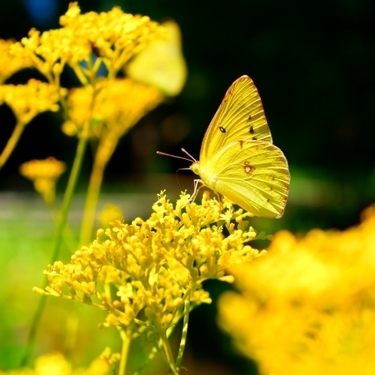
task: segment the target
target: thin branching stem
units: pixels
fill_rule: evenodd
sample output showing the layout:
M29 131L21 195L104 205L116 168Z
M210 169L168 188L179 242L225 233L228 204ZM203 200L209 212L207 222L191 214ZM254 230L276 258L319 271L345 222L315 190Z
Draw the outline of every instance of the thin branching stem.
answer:
M113 153L118 142L118 136L114 136L108 135L100 140L100 144L95 155L87 194L85 204L84 213L80 236L80 245L85 245L90 241L94 223L96 209L99 197L105 169L106 166Z
M78 144L76 154L66 190L64 194L63 200L59 216L58 217L57 227L53 243L51 260L50 264L53 264L58 257L63 233L64 231L72 199L84 156L87 145L87 137L80 137ZM36 312L34 316L26 345L25 353L21 363L21 367L25 366L28 363L35 344L36 335L39 324L45 305L46 296L42 295L39 300ZM46 278L43 284L43 289L48 285Z
M169 340L164 329L160 329L159 333L161 342L161 348L160 348L166 363L167 367L169 371L170 375L178 375L178 371L175 365L175 363L172 352Z
M17 144L24 129L26 124L23 122L19 121L18 120L11 136L8 141L5 147L0 156L0 171L4 165L5 164L12 153Z
M180 370L184 353L184 352L186 345L187 334L188 330L188 326L190 311L190 294L189 294L184 303L184 315L182 332L179 349L177 358L176 363L176 367L178 371Z

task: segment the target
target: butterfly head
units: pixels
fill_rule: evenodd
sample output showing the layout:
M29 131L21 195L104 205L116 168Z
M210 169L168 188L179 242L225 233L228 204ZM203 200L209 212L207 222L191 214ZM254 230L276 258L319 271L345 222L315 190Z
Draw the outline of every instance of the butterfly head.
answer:
M200 165L199 161L195 161L191 164L190 168L195 174L200 175L201 175Z

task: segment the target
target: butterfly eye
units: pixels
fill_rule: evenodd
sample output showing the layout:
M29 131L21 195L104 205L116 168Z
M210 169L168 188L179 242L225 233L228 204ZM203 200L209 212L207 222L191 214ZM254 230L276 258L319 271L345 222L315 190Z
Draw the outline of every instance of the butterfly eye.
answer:
M226 133L226 129L224 127L220 126L219 129L222 133Z

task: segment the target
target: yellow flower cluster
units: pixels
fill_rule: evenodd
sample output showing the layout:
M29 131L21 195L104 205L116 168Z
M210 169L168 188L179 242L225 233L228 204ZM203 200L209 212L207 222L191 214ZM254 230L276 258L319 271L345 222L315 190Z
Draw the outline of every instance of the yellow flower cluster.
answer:
M35 361L34 369L21 369L4 372L0 370L0 375L45 375L49 374L58 375L104 375L109 374L112 369L114 363L119 360L119 354L111 354L111 350L106 349L101 356L93 361L87 369L73 369L72 366L62 354L57 352L43 355L37 358Z
M55 86L31 78L26 85L12 85L10 84L0 85L0 104L6 103L13 111L18 123L25 125L31 121L37 114L47 111L58 111L59 107L57 103L60 97L66 95L66 89L57 90Z
M0 57L1 55L0 64L0 84L4 83L6 79L19 70L32 66L31 60L23 56L19 58L15 58L10 52L10 48L14 41L10 40L4 40L0 39Z
M233 336L236 344L244 354L258 361L262 374L292 375L311 374L349 375L353 374L370 375L375 373L375 206L366 210L361 224L343 231L334 231L312 230L304 238L298 238L286 231L279 232L275 237L269 249L268 255L248 266L244 265L232 270L242 294L228 293L222 297L219 305L221 326Z
M119 326L126 332L129 338L145 332L157 337L175 324L184 314L184 305L187 301L194 306L211 301L207 292L202 289L202 281L215 278L232 282L233 277L225 275L225 268L231 265L251 260L260 255L259 251L252 248L248 243L257 236L246 220L248 213L243 213L242 209L235 211L232 205L224 200L222 203L204 194L201 205L190 201L189 195L183 193L174 206L162 192L153 207L153 212L147 220L137 218L130 224L125 224L119 221L114 222L110 228L98 230L96 240L88 247L83 247L71 257L71 263L56 262L45 271L49 285L45 290L34 288L39 293L81 301L108 312L104 326ZM227 237L222 233L224 227Z
M0 82L16 70L26 66L34 67L44 75L49 84L31 79L27 85L0 85L0 104L7 103L14 112L17 119L17 125L3 152L0 156L0 168L5 164L15 147L26 124L32 120L38 113L48 110L58 111L60 105L64 112L65 121L63 129L69 135L77 135L83 139L93 137L99 139L95 161L95 180L99 181L102 177L103 168L111 157L120 137L132 127L143 116L163 101L163 94L157 82L133 82L131 78L122 79L118 78L118 72L123 72L130 59L139 54L151 42L166 39L168 35L167 28L155 22L151 21L149 17L124 13L120 8L116 7L109 11L100 13L92 12L82 14L77 2L72 2L66 14L60 18L60 28L43 32L33 29L19 42L0 42L0 49L9 63L0 74ZM142 73L147 75L152 71L152 76L167 78L163 86L170 95L175 95L181 90L186 78L186 69L180 46L175 40L179 38L177 25L173 24L172 42L172 54L164 55L164 49L160 50L156 60L152 60L153 66L147 66L137 63L131 65L139 68L137 78ZM61 88L60 75L68 65L75 73L82 86L68 92L65 88ZM160 62L165 70L160 75Z
M65 171L66 167L65 163L59 161L52 157L50 157L44 160L32 160L28 162L23 163L20 167L20 173L25 177L33 181L35 190L42 196L46 203L50 204L55 201L55 195L56 183L61 174Z
M96 95L94 92L94 88L90 85L84 87L72 89L69 94L68 101L68 112L70 120L64 123L63 128L64 132L69 135L74 135L82 131L87 121L93 120L89 136L100 139L110 134L117 140L133 126L148 112L159 104L162 99L161 93L154 87L146 86L136 83L129 79L104 79L98 81L95 87Z
M52 82L56 76L60 75L66 63L77 73L79 79L84 83L93 78L89 76L98 71L102 62L109 72L109 77L115 77L116 74L132 56L142 49L148 42L158 37L164 37L165 29L157 23L152 21L146 16L133 15L122 12L120 8L114 7L111 11L99 13L91 12L82 15L77 2L70 4L67 13L60 18L61 29L46 31L42 33L34 29L30 31L28 38L23 38L20 43L15 43L12 47L12 52L16 57L28 58L32 60L35 67ZM98 57L96 67L89 74L82 65L84 61L89 67L92 63L93 54Z

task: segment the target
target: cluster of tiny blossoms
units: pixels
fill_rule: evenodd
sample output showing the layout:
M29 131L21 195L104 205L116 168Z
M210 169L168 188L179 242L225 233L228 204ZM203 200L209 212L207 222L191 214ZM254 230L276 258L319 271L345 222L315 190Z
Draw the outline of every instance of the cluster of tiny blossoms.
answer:
M178 321L184 313L184 303L189 302L191 307L211 301L207 292L202 289L202 282L207 279L217 279L232 281L232 277L225 274L225 269L229 266L251 260L260 255L259 251L252 248L248 243L257 236L246 220L249 214L240 210L235 210L231 204L210 199L207 193L203 194L202 204L191 202L188 194L182 194L174 206L167 198L163 191L153 206L153 212L147 220L137 218L130 225L117 220L110 228L98 230L96 239L90 246L81 248L71 258L71 263L56 262L45 270L49 285L45 290L34 288L38 293L78 300L108 312L104 326L120 326L130 338L149 330L157 335L160 330L166 331Z
M298 238L285 230L276 234L266 256L249 265L242 265L232 270L241 294L231 292L223 295L219 302L220 322L223 328L232 335L236 344L244 354L258 361L262 374L295 375L314 375L319 373L334 375L349 375L353 374L370 375L375 374L375 229L375 205L364 212L361 224L343 231L325 231L316 229L311 231L303 238Z
M31 121L36 115L46 111L58 111L59 107L57 103L60 98L66 95L67 91L65 88L58 89L53 85L39 81L31 78L26 85L14 85L10 84L0 85L0 105L4 103L8 105L12 110L16 118L18 123L25 125Z
M75 72L83 84L91 78L92 71L86 75L82 63L91 66L93 54L97 56L97 71L103 62L111 77L115 77L117 73L131 57L139 51L152 40L165 34L165 29L157 23L150 20L148 16L133 15L122 12L120 8L114 7L111 11L102 13L90 12L81 15L79 4L75 2L70 4L67 13L60 18L60 29L46 31L42 33L34 29L29 32L29 37L22 40L12 46L12 53L19 58L29 58L40 72L47 77L50 82L54 81L54 77L58 77L67 63Z
M69 120L64 123L63 128L64 132L69 135L74 135L81 132L88 120L93 119L93 125L90 129L89 136L100 140L109 136L117 140L133 126L148 112L158 105L162 100L162 96L159 90L154 87L142 85L135 82L127 78L124 79L105 79L99 80L94 87L98 94L94 94L94 88L90 85L83 87L70 90L68 100L68 116Z
M60 28L43 32L33 29L20 42L0 41L0 52L14 62L3 69L3 73L0 77L0 83L17 70L26 67L35 68L44 76L48 83L42 82L32 79L25 85L0 85L0 104L6 103L13 110L18 124L0 158L0 167L6 162L13 151L25 126L39 113L49 110L57 111L61 106L65 120L63 127L64 133L84 138L94 137L100 140L95 159L96 164L106 165L117 145L118 140L142 117L163 101L164 93L158 86L143 83L139 73L135 79L128 77L124 79L118 77L118 72L123 72L130 59L135 56L152 42L168 39L168 29L146 16L127 14L117 7L107 12L90 12L82 14L77 2L72 2L66 14L60 17ZM168 55L162 65L171 68L164 68L164 74L172 82L179 81L178 90L173 91L174 96L181 90L186 77L185 69L175 69L168 61L178 55L178 66L185 66L180 45L174 47L174 55ZM60 76L67 65L74 72L81 86L70 90L61 87ZM151 70L158 76L160 56L154 55L153 66L145 68L141 63L135 63L147 75ZM163 49L160 54L164 55Z
M4 79L12 73L25 66L31 66L39 70L48 80L48 84L31 79L27 85L0 85L0 104L4 102L10 106L22 123L27 123L38 113L48 110L58 111L57 101L65 99L67 89L60 89L60 76L65 66L70 65L85 88L70 91L69 98L70 111L66 116L70 125L75 122L74 127L83 127L82 122L98 119L100 123L107 121L106 126L110 126L114 123L121 124L126 117L125 125L117 132L121 135L143 115L161 102L162 95L156 88L140 86L126 80L116 79L117 74L131 58L153 40L166 37L166 29L146 16L128 14L115 7L111 11L101 13L91 12L81 14L78 3L70 3L67 13L60 18L61 28L42 32L32 28L28 37L23 38L20 42L2 41L0 51L4 50L16 64L4 72ZM104 64L108 78L97 82L99 69ZM123 97L132 98L125 101L126 110L119 114L119 109L124 103ZM83 100L85 105L78 115L74 104L82 105ZM91 101L95 101L95 113L92 113ZM121 106L118 97L122 95Z
M13 40L4 40L0 39L0 57L1 55L0 64L0 84L2 84L12 75L19 70L26 68L31 66L32 64L31 60L26 57L21 56L20 58L16 58L10 53L10 49L14 42Z
M52 157L42 160L33 160L23 163L20 167L20 174L32 181L34 185L36 191L42 196L46 203L50 204L54 203L55 199L56 183L61 174L65 171L66 167L65 163L59 161Z

